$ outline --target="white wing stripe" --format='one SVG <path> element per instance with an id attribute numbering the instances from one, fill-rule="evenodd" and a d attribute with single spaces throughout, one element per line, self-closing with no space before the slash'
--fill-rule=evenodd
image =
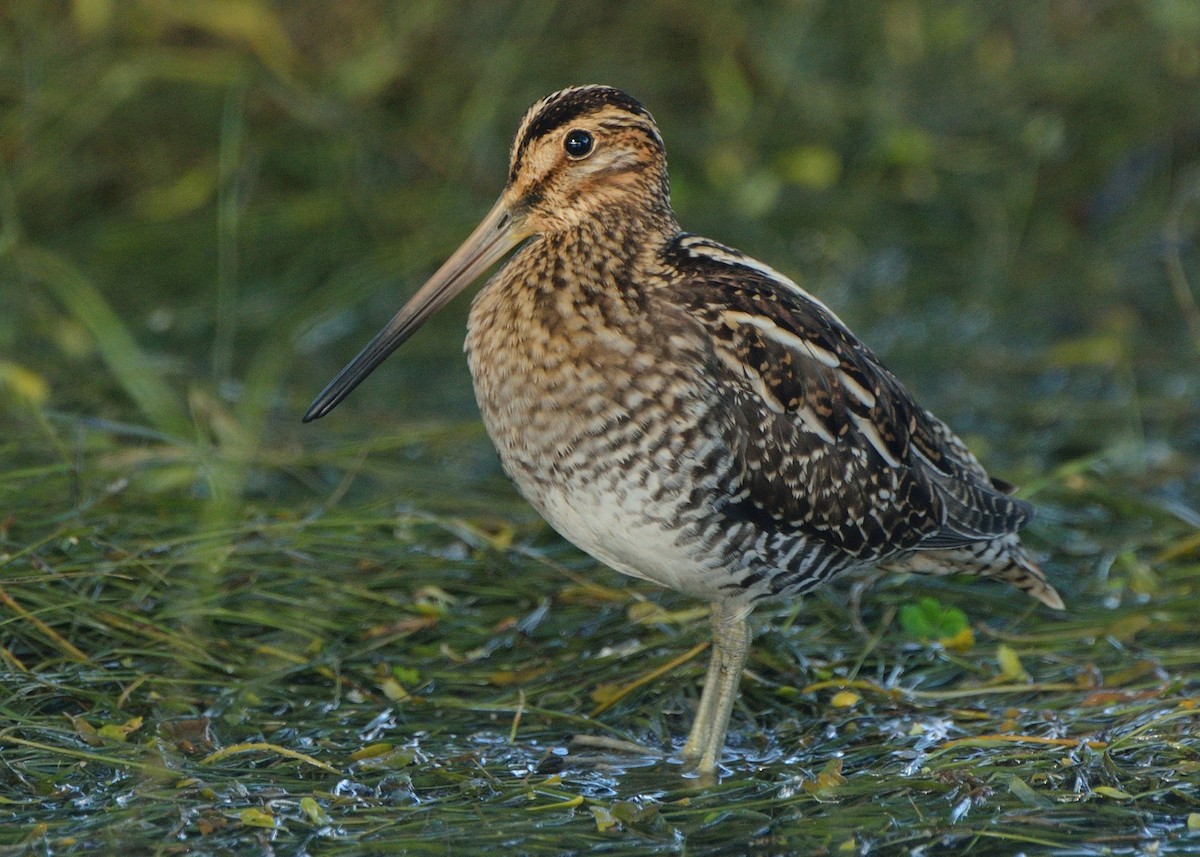
<path id="1" fill-rule="evenodd" d="M 861 385 L 847 373 L 840 370 L 837 374 L 839 379 L 849 392 L 869 409 L 874 408 L 876 401 L 875 395 Z"/>
<path id="2" fill-rule="evenodd" d="M 840 360 L 836 354 L 782 328 L 769 319 L 749 313 L 738 311 L 726 311 L 721 313 L 721 317 L 727 323 L 751 325 L 763 331 L 764 335 L 791 351 L 807 356 L 828 367 L 833 368 L 840 366 Z"/>
<path id="3" fill-rule="evenodd" d="M 900 467 L 900 462 L 886 447 L 877 427 L 870 420 L 852 412 L 851 417 L 855 425 L 885 461 L 892 467 Z"/>
<path id="4" fill-rule="evenodd" d="M 733 354 L 722 348 L 716 348 L 716 354 L 720 360 L 736 374 L 745 378 L 750 385 L 753 391 L 770 410 L 776 413 L 786 413 L 783 405 L 767 386 L 759 373 L 741 361 Z"/>
<path id="5" fill-rule="evenodd" d="M 702 256 L 722 263 L 736 265 L 751 269 L 784 286 L 822 309 L 840 324 L 844 324 L 824 303 L 802 288 L 794 281 L 767 265 L 726 246 L 698 236 L 687 236 L 679 241 L 679 245 L 695 257 Z"/>

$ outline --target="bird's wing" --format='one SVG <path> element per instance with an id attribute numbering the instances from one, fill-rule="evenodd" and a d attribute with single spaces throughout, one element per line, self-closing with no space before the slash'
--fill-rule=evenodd
<path id="1" fill-rule="evenodd" d="M 735 505 L 746 515 L 810 534 L 861 558 L 872 559 L 901 550 L 949 548 L 1015 532 L 1033 516 L 1031 506 L 1007 495 L 1008 485 L 992 481 L 974 456 L 944 423 L 916 404 L 904 387 L 828 308 L 782 275 L 731 249 L 705 239 L 683 235 L 668 248 L 668 268 L 674 271 L 672 302 L 686 307 L 710 338 L 726 409 L 727 442 L 741 463 L 740 484 L 731 487 Z"/>

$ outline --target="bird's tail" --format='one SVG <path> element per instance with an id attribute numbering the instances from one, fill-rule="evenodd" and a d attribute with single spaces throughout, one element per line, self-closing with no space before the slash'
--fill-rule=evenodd
<path id="1" fill-rule="evenodd" d="M 882 566 L 887 570 L 935 575 L 960 574 L 977 575 L 1009 583 L 1055 610 L 1063 610 L 1065 606 L 1059 594 L 1047 580 L 1042 570 L 1027 553 L 1014 534 L 1005 537 L 949 549 L 916 551 Z"/>

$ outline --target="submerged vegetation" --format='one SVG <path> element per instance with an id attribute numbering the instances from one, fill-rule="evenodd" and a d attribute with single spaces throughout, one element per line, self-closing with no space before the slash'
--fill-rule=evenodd
<path id="1" fill-rule="evenodd" d="M 1185 2 L 1002 4 L 979 2 L 616 4 L 602 23 L 584 3 L 469 3 L 451 17 L 439 1 L 75 0 L 11 5 L 0 16 L 0 855 L 132 849 L 154 853 L 453 853 L 457 845 L 515 853 L 1088 854 L 1200 853 L 1200 324 L 1194 297 L 1200 277 L 1200 8 Z M 680 222 L 794 274 L 838 311 L 919 395 L 1040 508 L 1027 536 L 1069 606 L 1061 616 L 981 582 L 888 577 L 846 583 L 761 612 L 721 782 L 706 787 L 680 774 L 670 742 L 690 721 L 705 663 L 703 606 L 615 575 L 560 541 L 505 482 L 474 411 L 461 349 L 463 306 L 432 323 L 318 427 L 297 422 L 310 397 L 470 228 L 501 187 L 509 136 L 527 104 L 562 85 L 609 82 L 640 96 L 664 128 Z"/>

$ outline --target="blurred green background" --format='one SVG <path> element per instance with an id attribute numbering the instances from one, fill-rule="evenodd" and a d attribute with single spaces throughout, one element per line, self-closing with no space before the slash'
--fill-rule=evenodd
<path id="1" fill-rule="evenodd" d="M 218 848 L 254 848 L 264 830 L 340 829 L 346 849 L 384 830 L 394 852 L 438 850 L 488 817 L 498 847 L 561 853 L 510 811 L 536 794 L 515 772 L 570 727 L 662 745 L 686 726 L 700 661 L 599 718 L 588 712 L 602 690 L 705 639 L 697 614 L 637 614 L 645 598 L 692 607 L 601 570 L 552 536 L 506 483 L 477 418 L 461 348 L 466 298 L 432 321 L 328 419 L 302 427 L 305 405 L 456 246 L 502 189 L 511 134 L 531 102 L 566 85 L 595 82 L 626 88 L 655 114 L 667 143 L 674 205 L 684 228 L 735 246 L 794 277 L 834 308 L 930 408 L 959 430 L 995 473 L 1024 484 L 1042 514 L 1027 535 L 1072 609 L 1053 623 L 997 589 L 927 581 L 885 584 L 864 607 L 874 642 L 857 637 L 842 594 L 811 598 L 758 645 L 733 742 L 806 747 L 803 789 L 792 757 L 775 756 L 702 801 L 661 790 L 661 774 L 564 776 L 537 799 L 588 802 L 564 829 L 611 844 L 622 829 L 634 854 L 687 840 L 697 855 L 769 830 L 766 849 L 841 850 L 873 840 L 934 849 L 965 835 L 979 854 L 1007 837 L 1064 848 L 1086 835 L 1187 846 L 1197 771 L 1194 733 L 1165 733 L 1153 753 L 1128 755 L 1155 717 L 1193 726 L 1200 500 L 1200 5 L 1193 0 L 616 3 L 404 0 L 19 0 L 0 5 L 0 647 L 5 669 L 0 796 L 16 805 L 0 846 L 20 850 L 119 842 L 133 827 L 175 831 Z M 825 707 L 813 677 L 852 680 L 861 671 L 891 688 L 1035 680 L 1061 697 L 1009 710 L 1000 694 L 954 728 L 1063 734 L 1129 736 L 1122 752 L 1061 761 L 995 749 L 913 785 L 886 748 L 919 746 L 920 697 Z M 930 653 L 893 622 L 899 608 L 930 592 L 971 607 L 971 622 L 1005 622 L 1030 672 L 992 639 L 966 654 Z M 312 782 L 312 767 L 235 765 L 204 753 L 239 742 L 269 742 L 330 761 L 351 779 Z M 428 736 L 382 774 L 354 755 L 377 734 Z M 1065 690 L 1093 681 L 1143 694 L 1098 714 Z M 514 738 L 497 757 L 464 740 L 481 728 Z M 842 778 L 820 747 L 877 780 Z M 122 776 L 137 778 L 136 804 L 115 803 Z M 393 703 L 405 728 L 370 725 Z M 727 841 L 709 823 L 734 812 Z"/>
<path id="2" fill-rule="evenodd" d="M 1200 8 L 1191 2 L 634 4 L 519 3 L 331 2 L 238 0 L 77 0 L 10 5 L 2 31 L 3 164 L 0 332 L 10 420 L 23 403 L 143 425 L 178 438 L 212 437 L 226 418 L 245 444 L 320 443 L 328 424 L 300 432 L 292 417 L 464 235 L 501 189 L 511 134 L 529 102 L 567 84 L 596 81 L 627 88 L 656 114 L 668 143 L 674 201 L 684 227 L 739 247 L 796 276 L 835 307 L 935 408 L 967 422 L 1008 416 L 988 400 L 1012 392 L 1042 417 L 1008 454 L 1062 455 L 1137 437 L 1196 444 L 1193 404 L 1196 336 L 1167 275 L 1194 276 L 1196 165 L 1200 152 Z M 471 414 L 464 363 L 457 355 L 466 299 L 386 367 L 336 418 L 339 425 Z M 1123 405 L 1145 395 L 1155 404 L 1132 415 Z"/>

